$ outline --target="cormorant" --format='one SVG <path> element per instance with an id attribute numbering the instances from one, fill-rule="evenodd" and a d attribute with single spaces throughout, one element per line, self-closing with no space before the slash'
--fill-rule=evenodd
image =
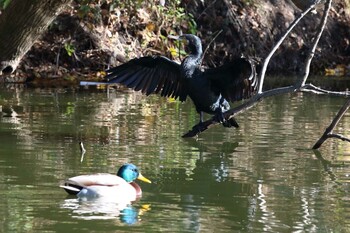
<path id="1" fill-rule="evenodd" d="M 119 83 L 148 95 L 154 93 L 166 97 L 179 98 L 180 101 L 185 101 L 188 95 L 192 99 L 197 111 L 200 115 L 200 123 L 203 123 L 203 112 L 216 115 L 218 122 L 222 122 L 225 127 L 239 127 L 233 117 L 226 121 L 222 114 L 230 108 L 228 101 L 236 101 L 251 97 L 257 86 L 255 64 L 248 59 L 243 58 L 239 58 L 221 66 L 216 68 L 207 69 L 203 71 L 200 66 L 202 61 L 202 46 L 201 41 L 197 36 L 190 34 L 184 34 L 176 37 L 172 36 L 171 38 L 179 40 L 187 40 L 187 46 L 189 50 L 189 54 L 180 64 L 163 56 L 148 56 L 133 59 L 119 66 L 107 70 L 107 75 L 104 80 L 109 84 Z"/>

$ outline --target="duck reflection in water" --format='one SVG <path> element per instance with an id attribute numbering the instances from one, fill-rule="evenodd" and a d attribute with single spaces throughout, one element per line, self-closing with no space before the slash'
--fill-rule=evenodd
<path id="1" fill-rule="evenodd" d="M 140 221 L 143 214 L 151 209 L 150 205 L 146 204 L 139 206 L 139 205 L 124 203 L 117 202 L 104 197 L 94 198 L 81 198 L 69 198 L 64 200 L 60 207 L 63 209 L 68 209 L 72 211 L 72 217 L 74 218 L 88 220 L 116 219 L 120 219 L 120 222 L 128 225 L 132 225 Z"/>

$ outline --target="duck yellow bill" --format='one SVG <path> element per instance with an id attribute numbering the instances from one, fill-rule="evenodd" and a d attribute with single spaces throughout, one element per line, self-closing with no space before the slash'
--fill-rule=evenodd
<path id="1" fill-rule="evenodd" d="M 137 178 L 138 179 L 148 183 L 152 183 L 149 179 L 145 178 L 140 172 L 139 175 Z"/>

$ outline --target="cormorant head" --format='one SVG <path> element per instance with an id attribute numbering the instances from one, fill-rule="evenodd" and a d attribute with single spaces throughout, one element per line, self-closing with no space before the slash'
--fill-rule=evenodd
<path id="1" fill-rule="evenodd" d="M 118 176 L 122 178 L 129 183 L 135 181 L 133 180 L 138 179 L 148 183 L 150 183 L 152 182 L 143 176 L 141 174 L 136 166 L 132 164 L 125 164 L 118 170 L 117 175 Z"/>
<path id="2" fill-rule="evenodd" d="M 190 34 L 182 34 L 184 35 L 176 36 L 167 36 L 170 38 L 183 41 L 186 41 L 187 43 L 186 45 L 189 50 L 190 50 L 190 54 L 193 54 L 201 56 L 202 54 L 202 46 L 200 38 L 194 35 Z"/>

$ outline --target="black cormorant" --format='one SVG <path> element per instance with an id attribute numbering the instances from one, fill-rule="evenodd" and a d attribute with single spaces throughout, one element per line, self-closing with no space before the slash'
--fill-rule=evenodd
<path id="1" fill-rule="evenodd" d="M 227 127 L 238 127 L 237 122 L 232 118 L 226 121 L 222 114 L 230 108 L 228 101 L 236 101 L 251 97 L 257 86 L 256 72 L 254 63 L 248 59 L 240 58 L 234 60 L 220 67 L 202 70 L 200 66 L 202 61 L 202 45 L 200 40 L 196 35 L 186 34 L 180 36 L 170 38 L 181 40 L 187 40 L 187 46 L 189 50 L 189 54 L 180 64 L 163 56 L 148 56 L 133 59 L 119 66 L 107 70 L 107 75 L 104 80 L 109 84 L 116 83 L 120 83 L 136 91 L 140 91 L 147 95 L 154 93 L 166 97 L 178 98 L 181 101 L 185 101 L 188 95 L 192 99 L 197 111 L 200 115 L 200 123 L 203 122 L 203 112 L 216 115 L 217 120 Z"/>

